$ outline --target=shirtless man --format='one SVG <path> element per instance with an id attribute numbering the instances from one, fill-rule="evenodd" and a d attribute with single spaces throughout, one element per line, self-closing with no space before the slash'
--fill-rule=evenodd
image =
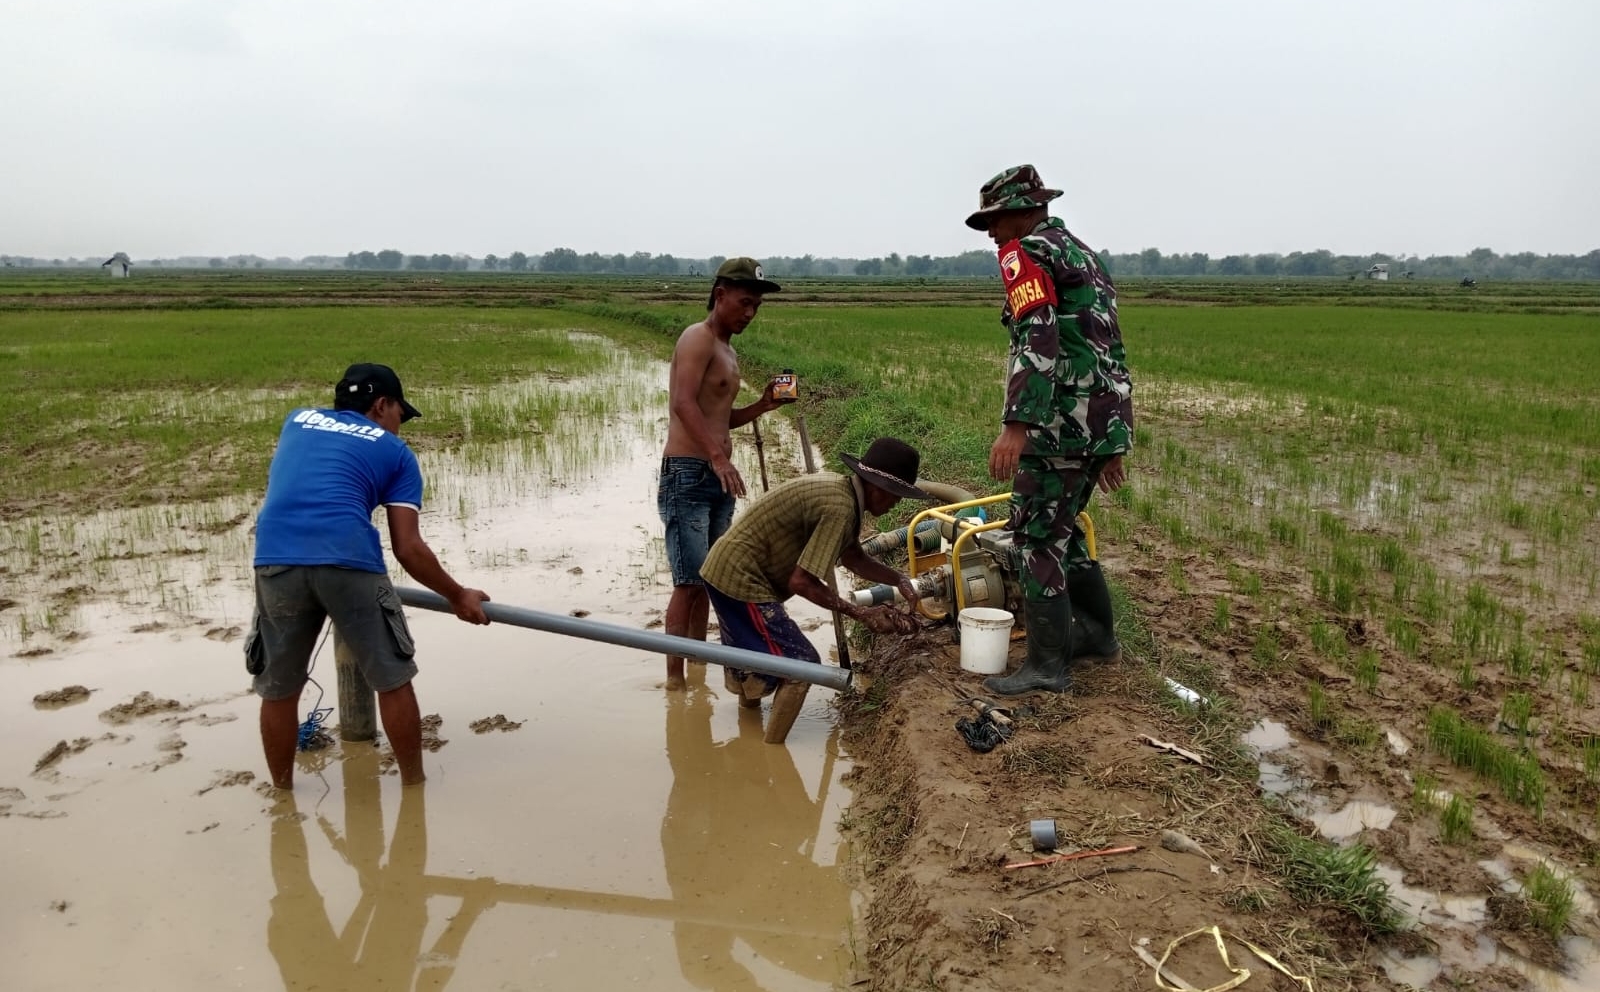
<path id="1" fill-rule="evenodd" d="M 699 571 L 712 543 L 728 529 L 733 517 L 735 500 L 746 495 L 746 485 L 731 460 L 731 432 L 788 401 L 775 400 L 770 382 L 759 401 L 739 409 L 732 407 L 740 386 L 738 363 L 731 341 L 753 321 L 765 295 L 782 287 L 764 278 L 761 265 L 749 257 L 731 258 L 718 268 L 707 307 L 708 318 L 685 329 L 676 344 L 670 368 L 669 399 L 670 423 L 660 471 L 658 508 L 665 527 L 665 543 L 674 584 L 663 627 L 667 634 L 705 640 L 710 605 Z M 666 688 L 670 691 L 686 688 L 684 657 L 668 655 Z"/>

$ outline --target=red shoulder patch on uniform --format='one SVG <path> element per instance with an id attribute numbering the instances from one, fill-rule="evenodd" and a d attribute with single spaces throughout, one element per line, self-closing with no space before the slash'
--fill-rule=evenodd
<path id="1" fill-rule="evenodd" d="M 999 249 L 999 263 L 1009 305 L 1013 317 L 1019 318 L 1039 307 L 1058 303 L 1054 283 L 1039 265 L 1022 248 L 1019 240 L 1012 240 Z"/>

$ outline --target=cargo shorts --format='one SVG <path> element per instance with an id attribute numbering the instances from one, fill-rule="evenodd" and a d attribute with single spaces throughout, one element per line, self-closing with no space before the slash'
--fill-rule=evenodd
<path id="1" fill-rule="evenodd" d="M 306 683 L 316 643 L 325 621 L 330 619 L 371 689 L 379 693 L 397 689 L 412 681 L 418 670 L 414 660 L 414 643 L 397 595 L 387 575 L 333 566 L 273 565 L 255 567 L 255 609 L 251 627 L 243 645 L 247 672 L 254 677 L 253 689 L 264 701 L 296 697 Z"/>

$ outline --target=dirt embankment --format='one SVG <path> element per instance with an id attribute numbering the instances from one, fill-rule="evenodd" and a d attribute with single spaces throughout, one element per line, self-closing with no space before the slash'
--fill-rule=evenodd
<path id="1" fill-rule="evenodd" d="M 1132 663 L 1089 670 L 1071 696 L 1033 697 L 1017 706 L 1015 735 L 989 754 L 974 753 L 954 728 L 969 711 L 956 696 L 983 695 L 980 679 L 962 672 L 947 630 L 935 630 L 896 647 L 870 668 L 872 684 L 859 701 L 845 704 L 848 738 L 858 762 L 850 830 L 860 845 L 870 895 L 865 958 L 875 989 L 1149 988 L 1152 969 L 1137 956 L 1136 946 L 1160 955 L 1172 939 L 1214 923 L 1277 954 L 1287 950 L 1280 921 L 1235 908 L 1273 897 L 1273 884 L 1252 867 L 1241 816 L 1257 805 L 1253 789 L 1218 769 L 1202 767 L 1143 738 L 1206 749 L 1193 740 L 1194 722 L 1158 698 L 1145 671 Z M 1031 820 L 1054 819 L 1062 852 L 1138 846 L 1134 852 L 1020 868 L 1005 865 L 1041 858 L 1029 837 Z M 1229 975 L 1198 943 L 1179 950 L 1172 969 L 1193 983 L 1213 984 Z M 1161 847 L 1162 831 L 1180 832 L 1217 860 Z"/>
<path id="2" fill-rule="evenodd" d="M 1305 713 L 1307 680 L 1337 689 L 1349 676 L 1321 668 L 1290 624 L 1281 631 L 1282 670 L 1264 674 L 1250 654 L 1256 627 L 1280 622 L 1237 598 L 1229 632 L 1214 626 L 1215 597 L 1230 595 L 1223 565 L 1144 545 L 1133 563 L 1107 563 L 1139 607 L 1151 641 L 1126 646 L 1122 663 L 1081 670 L 1072 694 L 1019 699 L 1015 735 L 987 755 L 970 750 L 954 727 L 970 711 L 957 698 L 984 694 L 979 678 L 962 672 L 949 627 L 934 628 L 897 642 L 882 637 L 858 677 L 858 693 L 839 702 L 850 748 L 857 761 L 850 827 L 869 897 L 861 957 L 874 989 L 1015 990 L 1020 988 L 1149 989 L 1155 973 L 1140 951 L 1160 957 L 1174 939 L 1210 925 L 1253 943 L 1319 989 L 1400 989 L 1377 963 L 1378 955 L 1443 957 L 1447 966 L 1439 981 L 1469 981 L 1477 988 L 1523 988 L 1523 978 L 1500 963 L 1463 961 L 1452 971 L 1449 947 L 1470 946 L 1480 932 L 1543 966 L 1560 968 L 1561 949 L 1509 911 L 1498 881 L 1474 863 L 1499 856 L 1505 838 L 1535 840 L 1588 880 L 1593 845 L 1574 830 L 1487 795 L 1483 784 L 1428 758 L 1442 785 L 1473 795 L 1495 823 L 1462 848 L 1441 845 L 1435 819 L 1413 810 L 1410 767 L 1426 759 L 1386 747 L 1382 727 L 1397 727 L 1421 748 L 1420 722 L 1440 689 L 1435 679 L 1390 683 L 1359 715 L 1377 740 L 1343 741 Z M 1344 909 L 1291 890 L 1271 839 L 1286 821 L 1302 835 L 1316 834 L 1305 815 L 1281 816 L 1263 796 L 1255 753 L 1241 746 L 1240 734 L 1264 715 L 1279 719 L 1305 744 L 1288 764 L 1303 791 L 1328 811 L 1362 798 L 1396 810 L 1392 825 L 1359 836 L 1411 888 L 1487 902 L 1487 917 L 1462 928 L 1423 926 L 1381 936 Z M 1169 962 L 1170 971 L 1202 989 L 1230 979 L 1209 934 L 1183 943 Z M 1036 859 L 1028 828 L 1035 819 L 1055 819 L 1063 852 L 1138 845 L 1134 852 L 1021 868 L 1006 864 Z M 1253 971 L 1246 989 L 1305 988 L 1229 938 L 1232 961 Z M 1203 717 L 1179 704 L 1161 681 L 1169 675 L 1219 701 Z M 1163 848 L 1164 830 L 1192 839 L 1206 855 Z M 1205 766 L 1152 744 L 1151 738 L 1192 752 Z M 1188 587 L 1179 594 L 1165 578 L 1181 566 Z M 1266 574 L 1267 584 L 1294 585 L 1292 574 Z M 1021 641 L 1012 644 L 1013 665 L 1024 651 Z"/>

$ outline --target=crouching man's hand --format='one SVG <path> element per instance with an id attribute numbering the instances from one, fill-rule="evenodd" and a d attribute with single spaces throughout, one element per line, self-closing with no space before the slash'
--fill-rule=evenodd
<path id="1" fill-rule="evenodd" d="M 863 611 L 859 620 L 874 632 L 881 634 L 906 634 L 914 632 L 917 627 L 915 618 L 890 605 L 884 605 Z"/>

